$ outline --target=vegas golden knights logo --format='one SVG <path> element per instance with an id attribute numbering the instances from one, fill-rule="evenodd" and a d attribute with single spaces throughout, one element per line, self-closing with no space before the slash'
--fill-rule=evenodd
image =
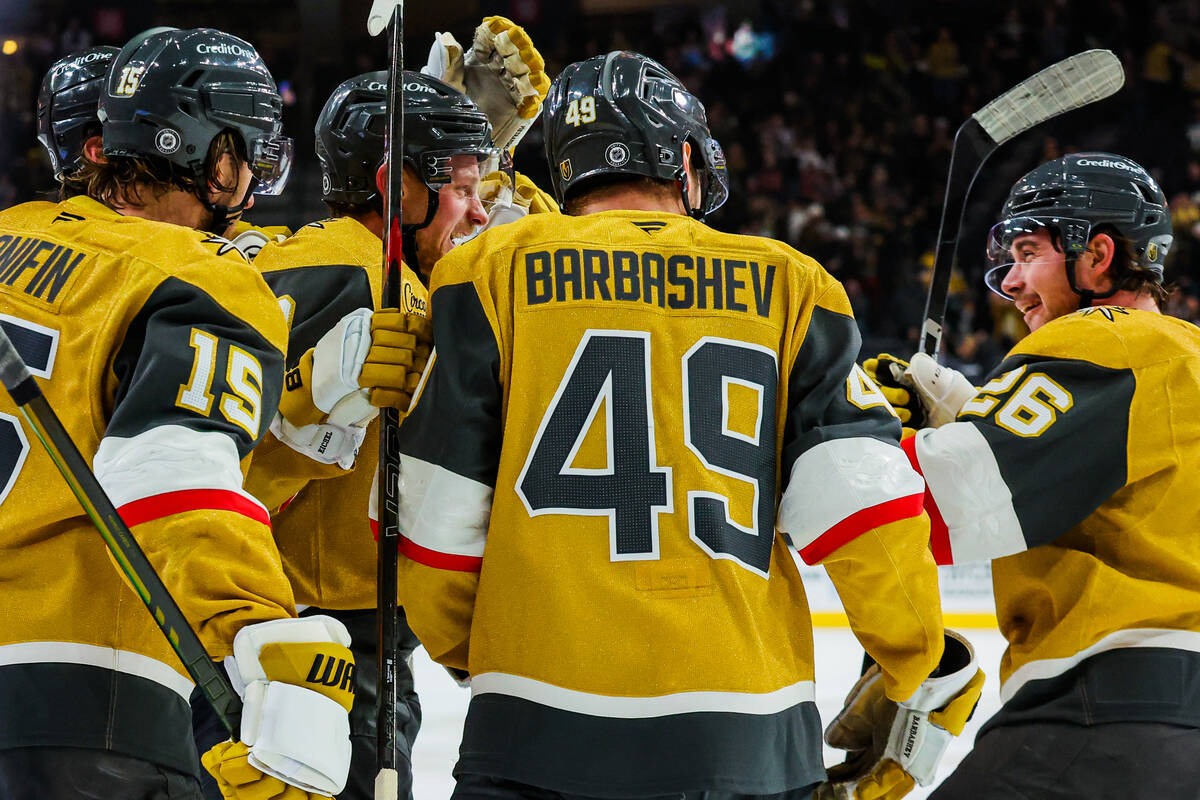
<path id="1" fill-rule="evenodd" d="M 560 164 L 560 173 L 563 179 L 564 180 L 569 181 L 573 175 L 573 167 L 570 159 L 564 159 Z"/>

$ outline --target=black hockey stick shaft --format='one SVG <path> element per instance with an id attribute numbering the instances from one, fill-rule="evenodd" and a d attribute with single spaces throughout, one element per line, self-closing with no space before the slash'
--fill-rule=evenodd
<path id="1" fill-rule="evenodd" d="M 381 415 L 379 456 L 378 551 L 377 559 L 379 704 L 376 721 L 378 771 L 375 796 L 379 800 L 396 796 L 397 736 L 396 726 L 398 627 L 397 601 L 399 526 L 399 412 L 393 408 L 383 408 Z M 404 127 L 403 98 L 403 2 L 397 0 L 388 27 L 390 56 L 389 63 L 387 162 L 386 231 L 384 254 L 383 308 L 401 308 L 402 188 Z"/>
<path id="2" fill-rule="evenodd" d="M 958 241 L 964 223 L 966 204 L 972 186 L 983 164 L 998 145 L 974 118 L 969 118 L 957 131 L 953 145 L 931 279 L 920 336 L 920 352 L 935 356 L 941 341 L 950 283 L 957 256 Z"/>
<path id="3" fill-rule="evenodd" d="M 116 510 L 29 371 L 7 333 L 0 326 L 0 380 L 104 540 L 121 570 L 142 601 L 192 679 L 202 691 L 231 737 L 238 738 L 243 703 L 212 660 L 160 578 Z"/>

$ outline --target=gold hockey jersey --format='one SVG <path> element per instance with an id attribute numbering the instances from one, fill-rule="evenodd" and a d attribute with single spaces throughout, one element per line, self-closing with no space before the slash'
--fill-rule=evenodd
<path id="1" fill-rule="evenodd" d="M 293 600 L 272 541 L 266 509 L 242 489 L 242 466 L 277 405 L 281 384 L 285 323 L 266 284 L 224 239 L 170 224 L 123 216 L 84 196 L 56 204 L 30 203 L 0 212 L 0 322 L 20 351 L 71 436 L 214 659 L 230 653 L 233 634 L 243 625 L 293 614 Z M 190 734 L 190 681 L 144 606 L 109 561 L 106 546 L 6 394 L 0 398 L 0 587 L 0 748 L 44 745 L 107 748 L 187 771 L 198 768 Z"/>
<path id="2" fill-rule="evenodd" d="M 818 264 L 781 243 L 721 233 L 685 216 L 612 210 L 583 217 L 540 214 L 490 231 L 444 256 L 434 273 L 431 304 L 436 350 L 400 436 L 401 596 L 410 625 L 435 659 L 472 675 L 472 695 L 457 770 L 503 777 L 559 791 L 616 797 L 711 789 L 757 794 L 778 792 L 823 780 L 821 729 L 815 704 L 811 621 L 793 553 L 828 566 L 865 648 L 882 664 L 891 696 L 906 699 L 939 661 L 942 638 L 935 566 L 928 552 L 922 483 L 899 450 L 899 423 L 878 390 L 854 363 L 860 340 L 844 290 Z"/>
<path id="3" fill-rule="evenodd" d="M 268 435 L 257 451 L 247 479 L 247 488 L 271 509 L 275 538 L 298 603 L 333 610 L 363 609 L 376 607 L 376 545 L 367 514 L 372 485 L 378 461 L 378 421 L 371 422 L 352 471 L 318 463 Z M 356 309 L 377 307 L 381 295 L 382 247 L 380 239 L 355 220 L 345 217 L 308 224 L 286 241 L 265 245 L 253 263 L 276 294 L 291 323 L 288 346 L 290 366 L 346 314 Z M 402 308 L 411 313 L 427 313 L 428 292 L 413 272 L 403 266 Z"/>
<path id="4" fill-rule="evenodd" d="M 1192 324 L 1160 314 L 1117 307 L 1095 307 L 1057 319 L 1022 339 L 953 423 L 905 441 L 927 481 L 935 552 L 942 563 L 991 559 L 998 621 L 1009 645 L 1001 664 L 1003 709 L 989 725 L 1028 719 L 1064 719 L 1082 724 L 1145 719 L 1200 727 L 1200 520 L 1200 331 Z"/>

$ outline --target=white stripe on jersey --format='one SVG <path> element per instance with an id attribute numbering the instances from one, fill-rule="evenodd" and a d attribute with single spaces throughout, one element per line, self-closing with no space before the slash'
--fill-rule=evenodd
<path id="1" fill-rule="evenodd" d="M 200 432 L 180 425 L 161 425 L 129 438 L 105 436 L 101 441 L 93 461 L 95 475 L 115 507 L 119 508 L 137 500 L 177 491 L 192 490 L 213 490 L 233 492 L 263 509 L 263 517 L 267 516 L 265 507 L 242 487 L 242 475 L 235 442 L 229 435 L 215 431 Z"/>
<path id="2" fill-rule="evenodd" d="M 82 643 L 50 641 L 37 641 L 0 645 L 0 666 L 40 663 L 65 663 L 94 666 L 141 677 L 159 684 L 177 693 L 185 702 L 189 700 L 194 683 L 164 663 L 139 653 Z"/>
<path id="3" fill-rule="evenodd" d="M 689 713 L 737 713 L 757 715 L 770 715 L 782 712 L 804 702 L 815 702 L 815 685 L 813 681 L 803 681 L 766 693 L 704 691 L 684 692 L 647 697 L 601 695 L 567 689 L 526 677 L 496 672 L 487 672 L 472 676 L 471 683 L 472 696 L 493 693 L 521 698 L 560 710 L 607 718 L 626 719 L 642 719 Z"/>
<path id="4" fill-rule="evenodd" d="M 825 441 L 802 453 L 792 466 L 790 480 L 779 507 L 778 528 L 789 534 L 795 547 L 802 551 L 839 523 L 857 513 L 896 500 L 924 493 L 925 486 L 921 477 L 911 466 L 905 453 L 898 447 L 865 436 Z"/>
<path id="5" fill-rule="evenodd" d="M 967 422 L 954 422 L 935 429 L 923 429 L 916 434 L 915 450 L 919 465 L 948 530 L 953 564 L 989 560 L 1024 551 L 1028 548 L 1013 505 L 1011 493 L 1001 474 L 997 461 L 986 440 L 974 424 Z"/>
<path id="6" fill-rule="evenodd" d="M 400 530 L 404 537 L 423 548 L 441 553 L 482 558 L 489 524 L 493 493 L 492 488 L 441 467 L 403 453 L 400 457 L 399 484 L 400 509 L 399 516 Z"/>
<path id="7" fill-rule="evenodd" d="M 1102 652 L 1125 648 L 1167 648 L 1200 653 L 1200 632 L 1169 629 L 1125 629 L 1107 635 L 1094 644 L 1069 657 L 1031 661 L 1019 668 L 1002 683 L 1000 694 L 1002 702 L 1007 702 L 1028 682 L 1062 675 L 1088 658 Z"/>

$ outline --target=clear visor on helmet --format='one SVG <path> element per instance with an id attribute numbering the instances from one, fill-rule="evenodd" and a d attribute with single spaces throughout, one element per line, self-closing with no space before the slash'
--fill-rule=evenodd
<path id="1" fill-rule="evenodd" d="M 1086 220 L 1048 215 L 1015 217 L 1003 220 L 992 227 L 987 239 L 987 258 L 989 267 L 985 275 L 985 283 L 991 291 L 1009 300 L 1014 299 L 1002 287 L 1003 281 L 1015 264 L 1029 262 L 1055 254 L 1073 257 L 1085 252 L 1092 225 Z"/>
<path id="2" fill-rule="evenodd" d="M 425 151 L 421 156 L 421 165 L 422 179 L 429 188 L 436 191 L 453 180 L 455 165 L 453 159 L 457 156 L 473 156 L 477 159 L 480 179 L 499 169 L 501 161 L 501 150 L 493 146 L 466 150 Z"/>
<path id="3" fill-rule="evenodd" d="M 283 190 L 287 182 L 293 161 L 293 140 L 289 137 L 276 133 L 265 133 L 252 140 L 249 157 L 249 167 L 257 182 L 254 193 L 260 195 L 279 195 Z"/>

